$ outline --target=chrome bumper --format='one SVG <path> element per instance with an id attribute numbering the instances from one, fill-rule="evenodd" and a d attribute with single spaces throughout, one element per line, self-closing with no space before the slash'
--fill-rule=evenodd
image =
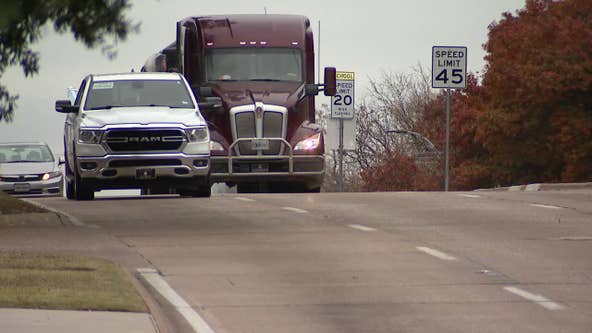
<path id="1" fill-rule="evenodd" d="M 280 155 L 233 155 L 234 148 L 238 143 L 253 140 L 249 138 L 239 138 L 230 145 L 228 155 L 224 156 L 211 156 L 211 175 L 212 181 L 230 181 L 253 177 L 283 179 L 300 178 L 318 178 L 323 176 L 325 172 L 325 161 L 323 155 L 294 155 L 292 146 L 284 139 L 280 138 L 270 138 L 269 141 L 281 141 L 285 146 L 288 153 Z M 267 166 L 267 171 L 258 171 L 258 166 Z"/>
<path id="2" fill-rule="evenodd" d="M 12 195 L 21 197 L 28 196 L 62 196 L 63 180 L 63 176 L 59 176 L 45 181 L 42 180 L 25 182 L 6 182 L 0 181 L 0 190 L 4 192 Z M 23 185 L 24 183 L 29 190 L 19 190 L 17 185 Z"/>
<path id="3" fill-rule="evenodd" d="M 170 154 L 135 154 L 107 155 L 99 157 L 93 157 L 77 156 L 76 165 L 80 177 L 84 178 L 105 179 L 103 180 L 114 179 L 121 177 L 132 178 L 137 177 L 137 170 L 154 169 L 156 178 L 165 177 L 176 177 L 189 178 L 199 176 L 206 176 L 209 174 L 210 164 L 208 155 L 187 155 L 183 153 L 174 153 Z"/>

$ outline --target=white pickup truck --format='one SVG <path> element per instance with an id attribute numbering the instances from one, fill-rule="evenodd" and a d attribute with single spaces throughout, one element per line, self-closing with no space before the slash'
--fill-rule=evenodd
<path id="1" fill-rule="evenodd" d="M 80 200 L 93 200 L 95 191 L 105 189 L 116 189 L 139 188 L 145 194 L 177 193 L 183 196 L 210 197 L 210 137 L 206 122 L 200 113 L 198 104 L 186 80 L 178 73 L 125 73 L 121 74 L 89 75 L 82 81 L 73 104 L 68 100 L 57 100 L 55 107 L 57 112 L 66 113 L 64 136 L 66 187 L 66 198 Z"/>

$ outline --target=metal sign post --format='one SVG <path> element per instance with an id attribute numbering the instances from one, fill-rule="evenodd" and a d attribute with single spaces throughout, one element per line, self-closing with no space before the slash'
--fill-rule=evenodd
<path id="1" fill-rule="evenodd" d="M 344 187 L 343 159 L 344 155 L 344 144 L 343 140 L 344 132 L 344 119 L 350 120 L 354 118 L 354 72 L 344 72 L 338 71 L 336 74 L 336 86 L 337 90 L 335 95 L 331 97 L 331 118 L 335 119 L 339 119 L 339 191 L 343 193 Z"/>
<path id="2" fill-rule="evenodd" d="M 449 175 L 450 131 L 450 112 L 451 98 L 450 89 L 466 89 L 466 83 L 467 53 L 467 47 L 455 46 L 432 46 L 432 88 L 446 88 L 446 128 L 445 167 L 444 174 L 445 172 L 444 187 L 445 191 L 449 191 Z"/>

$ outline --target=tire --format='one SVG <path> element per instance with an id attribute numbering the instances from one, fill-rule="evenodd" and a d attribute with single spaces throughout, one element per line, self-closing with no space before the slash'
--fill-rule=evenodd
<path id="1" fill-rule="evenodd" d="M 263 182 L 258 182 L 252 183 L 248 182 L 250 183 L 238 183 L 237 186 L 237 193 L 272 193 L 271 184 Z"/>
<path id="2" fill-rule="evenodd" d="M 93 200 L 94 198 L 94 189 L 83 182 L 81 178 L 80 177 L 76 175 L 75 180 L 75 199 L 80 201 L 84 201 Z"/>
<path id="3" fill-rule="evenodd" d="M 74 176 L 69 166 L 68 161 L 66 161 L 65 166 L 65 171 L 66 175 L 65 180 L 65 186 L 66 198 L 71 200 L 76 198 L 75 197 L 75 187 L 74 180 L 72 179 Z"/>
<path id="4" fill-rule="evenodd" d="M 87 184 L 78 176 L 77 171 L 75 166 L 73 174 L 74 182 L 73 180 L 74 187 L 73 185 L 74 191 L 73 189 L 74 199 L 80 201 L 86 201 L 94 199 L 94 189 Z M 76 157 L 74 155 L 74 161 L 76 161 Z"/>
<path id="5" fill-rule="evenodd" d="M 74 175 L 69 165 L 67 150 L 65 142 L 64 143 L 64 147 L 65 167 L 65 188 L 66 198 L 71 200 L 76 198 L 75 197 L 75 186 L 73 178 L 74 178 Z"/>
<path id="6" fill-rule="evenodd" d="M 178 192 L 181 197 L 210 197 L 211 195 L 211 187 L 206 185 L 205 185 L 192 189 L 183 189 L 178 191 Z"/>

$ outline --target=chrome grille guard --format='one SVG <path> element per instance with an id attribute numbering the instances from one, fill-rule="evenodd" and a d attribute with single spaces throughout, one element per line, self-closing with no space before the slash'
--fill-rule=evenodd
<path id="1" fill-rule="evenodd" d="M 227 160 L 227 173 L 213 172 L 211 174 L 212 178 L 221 177 L 243 177 L 266 176 L 317 176 L 325 173 L 324 155 L 294 155 L 292 145 L 286 140 L 282 138 L 262 138 L 271 141 L 278 141 L 284 144 L 288 153 L 280 155 L 233 155 L 234 147 L 241 142 L 263 139 L 261 138 L 238 138 L 228 147 L 228 155 L 222 156 L 211 155 L 212 164 L 218 161 L 222 161 Z M 288 172 L 234 172 L 234 162 L 272 163 L 287 161 L 288 167 Z M 295 171 L 294 166 L 295 162 L 322 160 L 322 166 L 319 170 L 311 171 Z"/>

